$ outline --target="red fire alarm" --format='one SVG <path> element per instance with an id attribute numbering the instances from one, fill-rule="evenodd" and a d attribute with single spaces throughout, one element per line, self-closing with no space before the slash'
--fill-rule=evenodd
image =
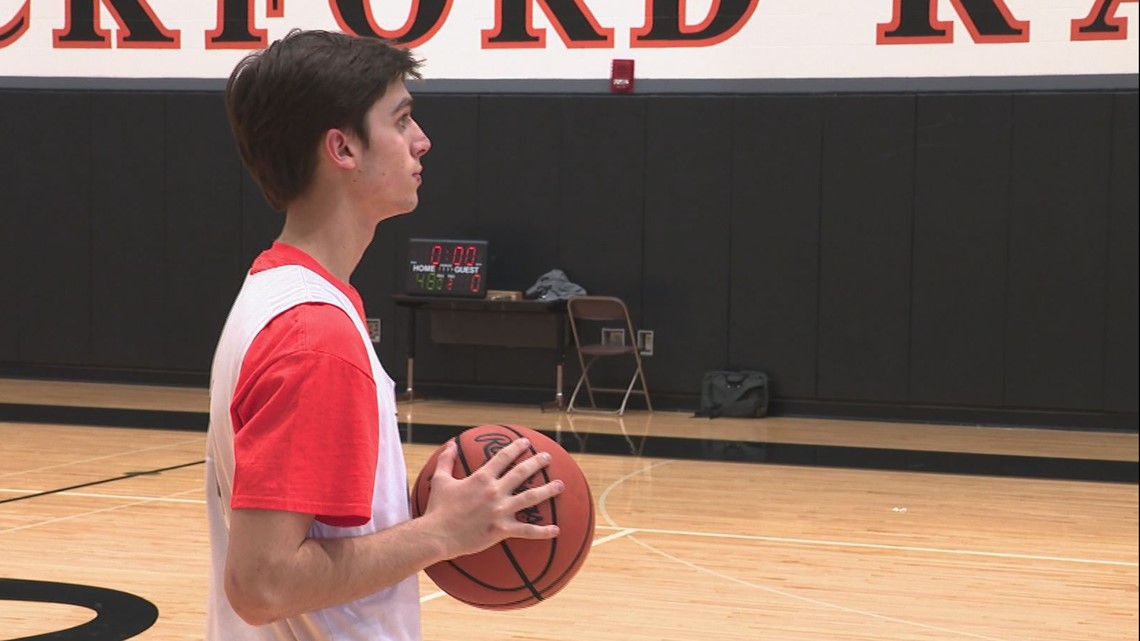
<path id="1" fill-rule="evenodd" d="M 634 88 L 634 60 L 630 59 L 615 59 L 612 61 L 611 74 L 611 91 L 614 93 L 632 93 Z"/>

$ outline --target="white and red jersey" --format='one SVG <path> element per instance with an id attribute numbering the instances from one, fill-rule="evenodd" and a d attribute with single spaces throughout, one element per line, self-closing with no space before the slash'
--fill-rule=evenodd
<path id="1" fill-rule="evenodd" d="M 366 327 L 362 300 L 353 288 L 335 278 L 305 252 L 277 242 L 256 260 L 226 321 L 215 356 L 211 377 L 211 404 L 207 451 L 207 498 L 212 553 L 206 641 L 419 641 L 420 633 L 417 575 L 362 599 L 263 626 L 249 626 L 234 613 L 224 593 L 223 580 L 230 514 L 233 509 L 269 509 L 316 515 L 310 538 L 360 537 L 410 519 L 406 469 L 398 433 L 394 385 L 375 356 Z"/>

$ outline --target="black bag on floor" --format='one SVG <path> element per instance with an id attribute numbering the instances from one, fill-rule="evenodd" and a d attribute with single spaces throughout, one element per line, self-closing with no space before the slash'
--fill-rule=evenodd
<path id="1" fill-rule="evenodd" d="M 715 418 L 720 416 L 737 417 L 762 417 L 767 414 L 768 404 L 768 380 L 765 373 L 753 370 L 718 370 L 705 373 L 702 381 L 701 408 L 695 415 Z"/>

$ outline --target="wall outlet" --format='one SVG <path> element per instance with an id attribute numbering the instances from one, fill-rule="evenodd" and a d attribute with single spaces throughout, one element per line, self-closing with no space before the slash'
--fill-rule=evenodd
<path id="1" fill-rule="evenodd" d="M 601 333 L 601 345 L 626 345 L 625 329 L 621 328 L 602 328 Z"/>
<path id="2" fill-rule="evenodd" d="M 378 318 L 366 318 L 370 340 L 374 343 L 379 343 L 381 340 L 381 320 Z"/>
<path id="3" fill-rule="evenodd" d="M 654 330 L 637 330 L 637 346 L 641 356 L 652 356 L 654 352 Z"/>

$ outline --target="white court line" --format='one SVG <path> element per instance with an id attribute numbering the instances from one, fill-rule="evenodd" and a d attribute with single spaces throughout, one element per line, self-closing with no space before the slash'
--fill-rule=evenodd
<path id="1" fill-rule="evenodd" d="M 979 551 L 913 546 L 877 544 L 814 539 L 808 539 L 755 535 L 648 528 L 623 528 L 618 526 L 600 525 L 597 529 L 608 530 L 618 530 L 622 536 L 630 534 L 664 534 L 685 537 L 712 538 L 747 541 L 757 541 L 810 546 L 822 546 L 879 549 L 894 551 L 973 556 L 1040 561 L 1063 562 L 1124 567 L 1140 567 L 1140 563 L 1134 562 L 1083 558 Z"/>
<path id="2" fill-rule="evenodd" d="M 177 499 L 139 496 L 110 494 L 75 492 L 68 491 L 66 492 L 58 492 L 47 496 L 60 496 L 101 499 L 128 500 L 136 501 L 143 500 L 158 502 L 183 503 L 204 504 L 207 502 L 203 499 Z M 26 490 L 18 489 L 0 488 L 0 493 L 21 494 L 40 494 L 43 490 Z M 202 491 L 201 487 L 190 491 Z"/>
<path id="3" fill-rule="evenodd" d="M 611 489 L 624 480 L 651 468 L 668 463 L 666 462 L 659 462 L 623 477 L 610 486 L 603 494 L 598 504 L 599 508 L 605 519 L 613 523 L 604 509 L 604 500 Z M 593 541 L 590 548 L 595 547 L 614 540 L 628 536 L 636 532 L 634 529 L 623 528 L 613 525 L 619 531 Z M 442 591 L 436 591 L 422 596 L 419 603 L 423 604 L 447 595 Z"/>
<path id="4" fill-rule="evenodd" d="M 120 505 L 79 513 L 15 527 L 4 529 L 0 529 L 0 535 L 56 523 L 68 521 L 102 513 L 113 511 L 144 504 L 157 502 L 191 492 L 199 492 L 200 488 L 196 489 L 188 490 L 172 493 L 162 497 L 148 498 Z"/>
<path id="5" fill-rule="evenodd" d="M 420 603 L 422 604 L 439 598 L 448 595 L 442 591 L 435 591 L 420 598 Z"/>
<path id="6" fill-rule="evenodd" d="M 630 540 L 647 549 L 663 557 L 701 572 L 707 573 L 722 579 L 793 600 L 811 604 L 823 608 L 924 629 L 987 641 L 1006 641 L 1001 639 L 963 631 L 944 628 L 919 622 L 852 608 L 834 603 L 802 596 L 774 588 L 743 580 L 688 561 L 667 553 L 640 540 L 635 536 L 629 536 Z M 603 517 L 611 526 L 620 527 L 608 513 L 606 502 L 611 492 L 627 480 L 673 461 L 661 461 L 630 473 L 615 480 L 602 494 L 599 500 L 599 510 Z M 789 539 L 783 540 L 772 537 L 756 537 L 756 540 L 779 540 L 787 542 L 814 543 L 810 541 Z M 623 534 L 632 529 L 634 534 L 639 530 L 632 528 L 621 529 L 619 534 Z M 819 542 L 831 545 L 845 545 L 839 542 Z M 893 546 L 874 546 L 889 549 L 900 549 Z M 701 533 L 680 533 L 700 536 Z M 969 554 L 969 552 L 953 551 L 954 553 Z M 707 535 L 728 537 L 732 535 Z M 658 532 L 671 532 L 665 529 Z M 864 544 L 846 544 L 857 546 Z M 640 530 L 646 533 L 650 530 Z"/>
<path id="7" fill-rule="evenodd" d="M 798 545 L 844 547 L 895 551 L 1027 560 L 1075 563 L 1124 567 L 1140 567 L 1140 563 L 1127 561 L 1117 561 L 1071 557 L 966 550 L 962 549 L 865 543 L 846 541 L 820 540 L 768 536 L 641 528 L 632 528 L 638 533 L 668 534 L 683 536 L 734 539 L 793 544 Z M 615 480 L 602 494 L 599 499 L 599 510 L 611 528 L 626 529 L 615 522 L 606 509 L 606 502 L 610 493 L 627 480 L 673 461 L 660 461 Z"/>
<path id="8" fill-rule="evenodd" d="M 684 536 L 758 541 L 813 546 L 824 546 L 887 550 L 891 551 L 927 553 L 1027 560 L 1075 563 L 1127 567 L 1140 567 L 1140 563 L 1135 562 L 1025 554 L 965 550 L 961 549 L 879 544 L 824 540 L 803 539 L 757 535 L 747 535 L 684 531 L 644 528 L 636 528 L 634 533 L 666 534 Z"/>
<path id="9" fill-rule="evenodd" d="M 596 545 L 633 534 L 660 534 L 687 537 L 753 541 L 809 546 L 836 547 L 964 556 L 1097 565 L 1121 567 L 1140 567 L 1140 563 L 1136 562 L 1016 553 L 993 552 L 946 548 L 866 543 L 816 539 L 809 539 L 756 535 L 649 528 L 625 528 L 614 525 L 600 525 L 598 529 L 612 529 L 618 532 L 593 541 Z M 102 499 L 192 504 L 205 505 L 205 499 L 181 499 L 110 494 L 75 492 L 58 492 L 59 496 Z M 0 493 L 27 494 L 36 494 L 42 491 L 7 488 L 0 488 Z M 200 487 L 187 492 L 199 491 Z"/>
<path id="10" fill-rule="evenodd" d="M 18 475 L 34 473 L 64 467 L 93 462 L 126 455 L 171 448 L 193 443 L 198 443 L 198 439 L 192 439 L 170 444 L 139 449 L 122 451 L 117 453 L 75 461 L 70 461 L 65 463 L 24 470 L 20 470 L 4 474 L 0 474 L 0 478 L 5 478 Z"/>
<path id="11" fill-rule="evenodd" d="M 636 532 L 634 529 L 623 529 L 619 531 L 602 538 L 596 539 L 591 543 L 591 548 L 596 547 L 605 543 L 627 536 Z M 442 591 L 436 591 L 421 597 L 420 602 L 422 604 L 447 595 Z"/>
<path id="12" fill-rule="evenodd" d="M 594 540 L 591 547 L 595 547 L 602 544 L 637 533 L 639 530 L 627 528 L 598 539 Z"/>
<path id="13" fill-rule="evenodd" d="M 706 568 L 667 553 L 637 539 L 633 538 L 634 542 L 659 555 L 698 571 L 707 573 L 732 582 L 780 596 L 818 606 L 827 609 L 831 609 L 884 621 L 950 634 L 988 641 L 1006 641 L 1003 639 L 997 638 L 954 629 L 946 628 L 858 609 L 848 607 L 829 602 L 798 595 L 785 591 L 750 582 Z"/>
<path id="14" fill-rule="evenodd" d="M 598 502 L 598 508 L 604 520 L 608 522 L 610 526 L 620 527 L 609 514 L 606 508 L 606 504 L 609 494 L 616 488 L 629 479 L 642 474 L 658 467 L 672 463 L 674 461 L 659 461 L 625 475 L 617 479 L 607 487 L 600 496 Z"/>

